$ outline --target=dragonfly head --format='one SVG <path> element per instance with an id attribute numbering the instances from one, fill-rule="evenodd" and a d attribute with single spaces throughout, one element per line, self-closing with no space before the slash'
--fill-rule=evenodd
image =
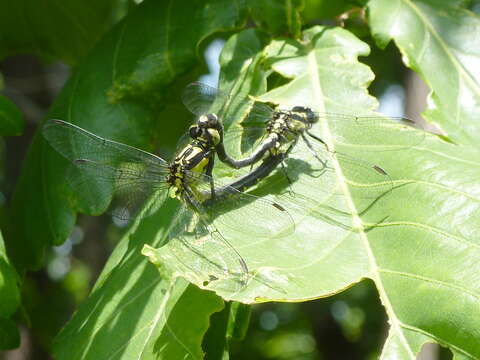
<path id="1" fill-rule="evenodd" d="M 211 113 L 200 116 L 197 122 L 197 123 L 200 127 L 207 128 L 213 128 L 218 129 L 220 125 L 220 123 L 217 115 L 213 113 Z"/>
<path id="2" fill-rule="evenodd" d="M 314 123 L 318 122 L 318 116 L 315 114 L 311 108 L 302 106 L 294 106 L 291 111 L 299 115 L 304 123 L 309 126 L 313 125 Z"/>
<path id="3" fill-rule="evenodd" d="M 208 114 L 200 116 L 196 124 L 191 126 L 189 130 L 189 134 L 191 138 L 205 143 L 210 146 L 215 146 L 219 144 L 222 140 L 223 133 L 221 125 L 216 114 L 210 113 L 212 114 Z"/>

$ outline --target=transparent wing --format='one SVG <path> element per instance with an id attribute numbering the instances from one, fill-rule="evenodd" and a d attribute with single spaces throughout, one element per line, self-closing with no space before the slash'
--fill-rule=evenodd
<path id="1" fill-rule="evenodd" d="M 265 103 L 259 102 L 254 102 L 250 108 L 247 116 L 242 120 L 241 124 L 244 128 L 260 126 L 266 126 L 266 122 L 270 121 L 273 117 L 276 111 L 273 107 L 270 106 Z"/>
<path id="2" fill-rule="evenodd" d="M 101 203 L 109 206 L 108 212 L 118 219 L 127 221 L 137 217 L 142 218 L 152 215 L 162 203 L 165 198 L 168 186 L 165 182 L 164 176 L 160 176 L 150 167 L 149 169 L 141 168 L 138 163 L 125 164 L 120 167 L 112 167 L 103 163 L 83 159 L 75 161 L 75 169 L 68 174 L 67 179 L 70 187 L 78 196 L 82 203 L 93 204 Z M 86 212 L 94 214 L 104 212 L 92 210 L 94 205 L 88 205 L 93 207 Z"/>
<path id="3" fill-rule="evenodd" d="M 193 212 L 184 206 L 174 221 L 175 225 L 169 230 L 169 241 L 166 246 L 175 261 L 172 265 L 179 268 L 180 273 L 185 274 L 193 281 L 207 286 L 211 284 L 217 288 L 220 286 L 224 288 L 228 287 L 230 291 L 238 291 L 245 285 L 248 275 L 248 268 L 243 258 L 213 224 L 205 221 L 204 217 L 197 212 Z M 166 258 L 167 265 L 170 259 Z"/>
<path id="4" fill-rule="evenodd" d="M 415 123 L 409 119 L 401 117 L 373 116 L 360 116 L 324 113 L 315 113 L 320 122 L 327 121 L 329 125 L 329 131 L 336 144 L 368 151 L 378 151 L 399 150 L 413 147 L 422 143 L 425 137 L 425 132 L 417 128 Z M 257 146 L 259 146 L 266 136 L 266 120 L 273 117 L 274 110 L 269 107 L 270 116 L 261 106 L 259 110 L 260 115 L 252 114 L 242 124 L 232 125 L 224 134 L 224 145 L 228 153 L 234 156 L 249 156 Z M 311 132 L 321 138 L 317 124 Z"/>
<path id="5" fill-rule="evenodd" d="M 352 151 L 362 150 L 371 151 L 382 151 L 406 149 L 418 145 L 424 140 L 425 132 L 415 128 L 413 121 L 405 118 L 396 118 L 381 116 L 356 116 L 340 114 L 315 113 L 320 122 L 327 121 L 329 126 L 329 136 L 333 136 L 335 150 L 330 151 L 322 142 L 318 124 L 310 132 L 315 139 L 306 136 L 307 140 L 313 147 L 301 147 L 297 144 L 293 153 L 303 157 L 311 151 L 320 162 L 321 166 L 317 173 L 325 174 L 324 182 L 327 178 L 331 179 L 321 188 L 329 192 L 341 185 L 336 176 L 344 176 L 347 180 L 357 190 L 357 196 L 363 198 L 375 198 L 389 191 L 393 186 L 392 181 L 386 170 L 378 163 L 373 163 L 351 156 L 337 149 Z M 265 141 L 266 129 L 259 123 L 253 123 L 248 126 L 231 127 L 225 135 L 225 146 L 227 153 L 238 159 L 247 157 Z M 288 175 L 296 171 L 292 169 L 287 169 Z M 335 168 L 337 162 L 339 167 Z M 342 192 L 339 188 L 337 192 Z M 341 170 L 342 174 L 337 173 Z"/>
<path id="6" fill-rule="evenodd" d="M 182 101 L 189 111 L 198 116 L 210 113 L 217 113 L 220 108 L 227 102 L 229 96 L 220 92 L 215 88 L 199 82 L 195 82 L 186 86 L 186 87 L 182 95 Z M 220 106 L 214 109 L 214 105 Z"/>
<path id="7" fill-rule="evenodd" d="M 111 203 L 111 211 L 114 216 L 123 220 L 134 218 L 149 199 L 157 199 L 165 193 L 168 164 L 162 159 L 154 155 L 132 147 L 99 137 L 79 127 L 61 120 L 48 120 L 42 130 L 44 137 L 55 150 L 70 161 L 75 167 L 69 173 L 66 180 L 72 189 L 78 196 L 79 206 L 87 212 L 95 214 L 100 213 Z M 150 215 L 155 210 L 151 206 L 151 211 L 143 212 L 142 215 Z"/>
<path id="8" fill-rule="evenodd" d="M 315 191 L 319 190 L 333 195 L 345 195 L 346 188 L 344 188 L 344 184 L 348 185 L 348 189 L 355 198 L 366 199 L 376 199 L 392 190 L 393 186 L 393 182 L 386 169 L 382 168 L 380 164 L 371 163 L 362 159 L 351 156 L 341 152 L 328 150 L 324 144 L 308 138 L 309 145 L 304 141 L 296 147 L 292 153 L 292 160 L 288 162 L 286 169 L 288 175 L 294 178 L 295 173 L 305 173 L 315 180 Z M 297 159 L 308 159 L 307 163 Z M 313 158 L 316 162 L 308 161 Z"/>
<path id="9" fill-rule="evenodd" d="M 223 182 L 202 174 L 187 172 L 187 176 L 192 182 L 191 187 L 192 195 L 197 203 L 197 211 L 205 215 L 205 221 L 214 224 L 226 237 L 226 230 L 232 236 L 237 235 L 274 238 L 287 236 L 293 233 L 295 229 L 295 225 L 289 211 L 289 203 L 279 202 L 270 197 L 259 197 L 239 191 Z M 211 189 L 212 183 L 214 190 L 213 199 Z"/>
<path id="10" fill-rule="evenodd" d="M 195 82 L 187 85 L 182 95 L 182 101 L 188 110 L 198 116 L 211 113 L 223 114 L 224 110 L 232 101 L 232 97 L 228 94 L 208 85 L 199 82 Z M 242 123 L 257 122 L 263 122 L 267 121 L 272 117 L 273 109 L 264 103 L 252 102 L 249 112 L 248 117 L 244 119 Z"/>
<path id="11" fill-rule="evenodd" d="M 329 126 L 330 132 L 333 135 L 336 142 L 344 145 L 361 148 L 361 150 L 374 151 L 381 151 L 396 150 L 408 148 L 421 144 L 425 137 L 425 132 L 417 128 L 415 122 L 407 118 L 401 117 L 391 117 L 382 115 L 362 116 L 358 116 L 345 114 L 323 113 L 315 113 L 319 120 L 319 122 L 326 121 Z"/>
<path id="12" fill-rule="evenodd" d="M 42 129 L 43 135 L 52 147 L 63 156 L 72 162 L 78 159 L 85 159 L 116 165 L 122 163 L 142 163 L 157 166 L 168 167 L 168 163 L 159 157 L 155 155 L 133 147 L 100 137 L 71 123 L 56 119 L 51 119 L 46 122 Z"/>
<path id="13" fill-rule="evenodd" d="M 163 265 L 180 274 L 192 282 L 209 289 L 227 291 L 234 294 L 245 288 L 250 281 L 255 281 L 281 293 L 285 293 L 282 286 L 275 283 L 274 273 L 267 277 L 257 271 L 251 272 L 240 252 L 230 245 L 231 238 L 227 239 L 212 222 L 205 221 L 205 216 L 199 216 L 197 212 L 192 212 L 187 207 L 183 207 L 183 211 L 179 212 L 174 225 L 169 231 L 169 240 L 159 253 Z"/>
<path id="14" fill-rule="evenodd" d="M 237 160 L 241 158 L 249 157 L 262 143 L 268 135 L 266 131 L 266 124 L 257 124 L 250 124 L 247 126 L 243 126 L 233 125 L 229 127 L 228 131 L 225 132 L 223 145 L 225 149 L 226 153 Z"/>
<path id="15" fill-rule="evenodd" d="M 324 176 L 323 182 L 327 181 L 326 178 L 331 179 L 320 189 L 330 192 L 334 189 L 339 186 L 338 176 L 343 176 L 353 185 L 359 190 L 357 196 L 365 198 L 375 198 L 393 188 L 392 180 L 385 169 L 379 164 L 371 163 L 362 159 L 351 156 L 339 151 L 329 151 L 324 144 L 312 138 L 306 137 L 310 147 L 304 143 L 301 147 L 298 143 L 291 154 L 295 157 L 304 158 L 311 158 L 318 160 L 311 168 L 316 169 L 312 174 L 317 177 Z M 248 157 L 252 153 L 254 149 L 260 146 L 265 139 L 265 129 L 261 127 L 250 127 L 240 131 L 236 130 L 227 136 L 232 139 L 225 143 L 226 151 L 232 156 L 236 156 L 236 159 Z M 311 169 L 300 170 L 306 165 L 289 165 L 286 169 L 287 176 L 293 181 L 298 173 L 304 171 L 309 172 Z M 335 163 L 338 163 L 339 167 L 335 169 Z M 336 193 L 341 192 L 341 189 L 337 189 Z M 342 175 L 338 174 L 341 169 Z"/>

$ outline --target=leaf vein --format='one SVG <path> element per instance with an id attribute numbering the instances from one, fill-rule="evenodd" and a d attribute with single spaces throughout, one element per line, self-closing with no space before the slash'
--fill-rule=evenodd
<path id="1" fill-rule="evenodd" d="M 440 280 L 428 277 L 428 276 L 419 275 L 402 271 L 399 271 L 379 268 L 380 272 L 404 277 L 416 280 L 419 280 L 436 284 L 441 285 L 448 288 L 454 289 L 469 295 L 477 299 L 480 299 L 480 295 L 459 285 L 451 284 L 445 281 Z"/>
<path id="2" fill-rule="evenodd" d="M 399 226 L 409 226 L 423 228 L 429 232 L 435 232 L 447 238 L 451 238 L 456 240 L 469 246 L 480 248 L 480 245 L 470 241 L 466 239 L 452 234 L 433 226 L 417 222 L 400 221 L 398 222 L 383 222 L 375 225 L 376 227 Z"/>
<path id="3" fill-rule="evenodd" d="M 455 345 L 444 340 L 424 330 L 414 326 L 405 324 L 406 323 L 400 323 L 400 326 L 405 329 L 408 330 L 420 333 L 435 340 L 438 343 L 447 345 L 453 349 L 472 359 L 477 360 L 478 360 L 478 358 L 469 353 Z"/>

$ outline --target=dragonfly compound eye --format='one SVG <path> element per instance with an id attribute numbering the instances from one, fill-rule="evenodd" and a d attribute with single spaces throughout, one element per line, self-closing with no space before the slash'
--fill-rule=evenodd
<path id="1" fill-rule="evenodd" d="M 189 129 L 189 134 L 191 138 L 195 139 L 201 136 L 202 132 L 200 128 L 196 125 L 192 125 Z"/>
<path id="2" fill-rule="evenodd" d="M 198 126 L 205 127 L 207 127 L 209 122 L 209 120 L 208 115 L 203 115 L 199 117 L 197 122 Z"/>
<path id="3" fill-rule="evenodd" d="M 307 110 L 306 114 L 307 118 L 307 121 L 312 124 L 318 122 L 318 117 L 310 108 L 306 108 Z"/>
<path id="4" fill-rule="evenodd" d="M 216 114 L 212 113 L 208 114 L 206 116 L 208 120 L 208 123 L 207 123 L 209 127 L 216 127 L 216 126 L 218 123 L 218 118 Z"/>
<path id="5" fill-rule="evenodd" d="M 312 124 L 317 122 L 318 120 L 318 118 L 313 111 L 308 107 L 300 106 L 296 106 L 292 108 L 292 112 L 296 112 L 297 113 L 302 114 L 307 123 L 308 123 Z"/>

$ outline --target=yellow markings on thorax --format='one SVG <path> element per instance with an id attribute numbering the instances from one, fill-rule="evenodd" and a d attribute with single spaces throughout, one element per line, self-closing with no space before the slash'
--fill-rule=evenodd
<path id="1" fill-rule="evenodd" d="M 206 152 L 204 147 L 199 144 L 190 144 L 183 149 L 174 160 L 174 167 L 176 170 L 173 174 L 173 183 L 169 190 L 169 196 L 173 198 L 177 198 L 184 189 L 185 173 L 186 170 L 197 173 L 204 173 L 206 168 L 208 165 L 210 160 L 208 156 L 205 156 Z M 188 176 L 189 182 L 192 180 Z M 194 185 L 189 183 L 189 186 Z"/>
<path id="2" fill-rule="evenodd" d="M 212 143 L 211 145 L 215 146 L 219 144 L 221 141 L 221 137 L 219 131 L 215 129 L 211 128 L 209 129 L 207 129 L 207 131 L 209 134 L 211 138 Z"/>
<path id="3" fill-rule="evenodd" d="M 182 159 L 182 165 L 187 166 L 191 165 L 194 161 L 198 161 L 197 159 L 201 157 L 201 160 L 194 166 L 190 168 L 190 171 L 201 173 L 204 172 L 205 169 L 209 162 L 209 158 L 202 155 L 205 153 L 205 152 L 203 148 L 195 145 L 190 147 L 191 151 Z"/>

